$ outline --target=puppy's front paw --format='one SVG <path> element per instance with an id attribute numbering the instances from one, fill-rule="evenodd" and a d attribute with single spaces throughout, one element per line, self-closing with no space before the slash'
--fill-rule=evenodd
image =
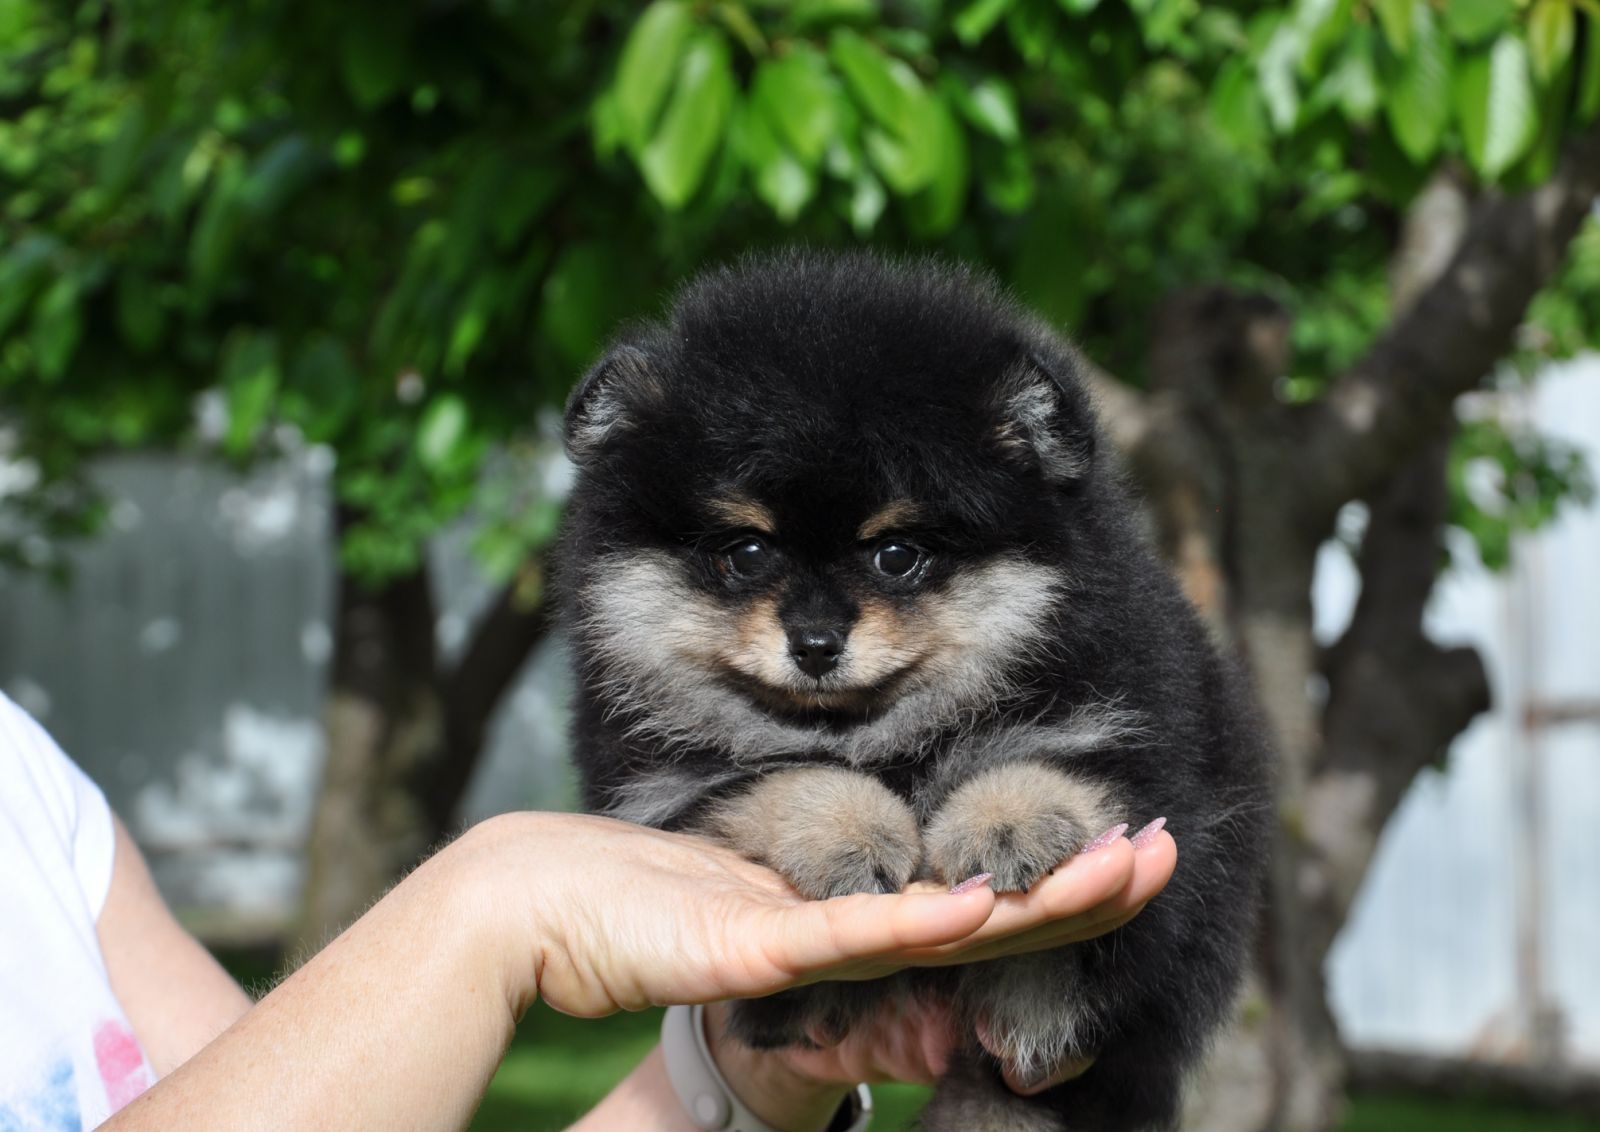
<path id="1" fill-rule="evenodd" d="M 1011 762 L 986 771 L 957 788 L 934 815 L 923 835 L 928 861 L 941 879 L 950 885 L 981 873 L 992 873 L 995 891 L 1024 891 L 1115 821 L 1104 788 L 1050 767 Z"/>
<path id="2" fill-rule="evenodd" d="M 855 893 L 890 893 L 900 891 L 914 874 L 922 858 L 921 836 L 914 814 L 900 798 L 875 779 L 840 768 L 803 768 L 767 775 L 742 794 L 719 805 L 708 818 L 708 829 L 745 855 L 778 871 L 803 895 L 814 900 Z"/>

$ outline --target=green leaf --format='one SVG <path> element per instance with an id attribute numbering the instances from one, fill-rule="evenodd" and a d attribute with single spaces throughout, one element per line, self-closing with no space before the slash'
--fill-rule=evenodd
<path id="1" fill-rule="evenodd" d="M 1101 0 L 1059 0 L 1060 4 L 1069 14 L 1078 15 L 1087 14 L 1099 6 Z"/>
<path id="2" fill-rule="evenodd" d="M 347 89 L 358 106 L 369 111 L 387 100 L 399 90 L 410 67 L 407 39 L 410 27 L 401 16 L 401 10 L 384 12 L 380 17 L 346 20 L 341 56 L 341 72 Z"/>
<path id="3" fill-rule="evenodd" d="M 924 134 L 913 143 L 905 142 L 886 131 L 869 126 L 863 133 L 864 148 L 872 165 L 898 196 L 910 196 L 922 190 L 934 176 L 938 157 L 934 139 L 930 134 Z"/>
<path id="4" fill-rule="evenodd" d="M 1408 54 L 1411 48 L 1413 27 L 1417 11 L 1424 6 L 1419 0 L 1373 0 L 1373 7 L 1377 14 L 1386 40 L 1396 53 L 1403 55 Z"/>
<path id="5" fill-rule="evenodd" d="M 97 175 L 101 187 L 111 199 L 116 200 L 130 184 L 142 158 L 146 156 L 145 144 L 149 133 L 149 125 L 144 103 L 140 100 L 130 103 L 121 116 L 116 132 L 100 152 Z"/>
<path id="6" fill-rule="evenodd" d="M 1362 126 L 1370 124 L 1380 105 L 1381 97 L 1378 76 L 1374 60 L 1375 34 L 1370 25 L 1360 25 L 1353 30 L 1337 63 L 1327 79 L 1324 90 L 1333 97 L 1347 121 Z"/>
<path id="7" fill-rule="evenodd" d="M 1028 66 L 1036 68 L 1043 64 L 1056 40 L 1058 18 L 1048 0 L 1019 0 L 1006 17 L 1007 33 L 1013 45 Z"/>
<path id="8" fill-rule="evenodd" d="M 1059 185 L 1043 195 L 1028 215 L 1010 276 L 1022 298 L 1059 326 L 1078 325 L 1089 296 L 1086 282 L 1093 257 L 1090 241 L 1091 229 L 1081 211 L 1081 206 L 1068 187 Z"/>
<path id="9" fill-rule="evenodd" d="M 1012 6 L 1015 0 L 972 0 L 953 17 L 951 25 L 958 39 L 965 45 L 969 47 L 979 43 L 1005 15 Z"/>
<path id="10" fill-rule="evenodd" d="M 1223 64 L 1213 85 L 1210 97 L 1211 116 L 1219 131 L 1237 146 L 1249 149 L 1259 148 L 1267 138 L 1268 128 L 1263 105 L 1247 59 L 1235 56 Z"/>
<path id="11" fill-rule="evenodd" d="M 165 312 L 156 283 L 144 273 L 133 270 L 125 270 L 117 277 L 115 294 L 117 326 L 123 340 L 135 354 L 148 354 L 160 342 L 165 326 Z"/>
<path id="12" fill-rule="evenodd" d="M 966 137 L 953 111 L 941 100 L 934 99 L 932 120 L 937 156 L 931 180 L 927 187 L 907 202 L 907 216 L 916 235 L 927 240 L 945 234 L 959 221 L 965 210 L 970 172 Z"/>
<path id="13" fill-rule="evenodd" d="M 4 334 L 32 300 L 38 288 L 48 274 L 50 260 L 57 253 L 57 244 L 52 238 L 36 233 L 30 233 L 21 237 L 14 245 L 0 254 L 0 335 Z"/>
<path id="14" fill-rule="evenodd" d="M 779 59 L 766 61 L 758 66 L 752 85 L 751 104 L 765 119 L 777 136 L 808 169 L 815 169 L 839 131 L 841 115 L 839 107 L 842 92 L 820 53 L 802 45 Z"/>
<path id="15" fill-rule="evenodd" d="M 679 79 L 658 131 L 639 156 L 640 169 L 651 192 L 668 210 L 682 208 L 692 197 L 723 138 L 725 123 L 734 98 L 734 83 L 727 42 L 720 33 L 706 31 L 697 35 L 683 56 Z"/>
<path id="16" fill-rule="evenodd" d="M 1535 76 L 1541 84 L 1549 84 L 1571 57 L 1575 40 L 1576 14 L 1570 0 L 1536 0 L 1529 15 L 1528 30 L 1528 52 Z"/>
<path id="17" fill-rule="evenodd" d="M 1013 143 L 1020 138 L 1020 121 L 1016 93 L 1004 79 L 990 75 L 967 86 L 957 80 L 948 83 L 947 90 L 968 120 L 978 129 L 1002 142 Z"/>
<path id="18" fill-rule="evenodd" d="M 833 37 L 830 54 L 857 102 L 876 125 L 863 130 L 863 144 L 867 155 L 892 190 L 907 197 L 923 189 L 934 176 L 940 155 L 935 101 L 906 62 L 891 57 L 852 31 L 839 31 Z"/>
<path id="19" fill-rule="evenodd" d="M 781 143 L 767 117 L 753 109 L 741 119 L 738 137 L 744 163 L 751 169 L 757 194 L 785 224 L 795 220 L 815 193 L 817 185 L 815 174 Z"/>
<path id="20" fill-rule="evenodd" d="M 230 152 L 220 161 L 209 191 L 201 207 L 189 244 L 189 266 L 194 279 L 196 297 L 203 302 L 209 299 L 227 270 L 244 216 L 243 188 L 245 181 L 244 163 L 238 154 Z"/>
<path id="21" fill-rule="evenodd" d="M 852 184 L 848 211 L 851 224 L 858 237 L 864 238 L 869 235 L 886 207 L 888 197 L 883 185 L 871 172 L 863 168 L 857 174 Z"/>
<path id="22" fill-rule="evenodd" d="M 1352 24 L 1353 0 L 1297 0 L 1293 10 L 1292 20 L 1300 30 L 1304 45 L 1298 63 L 1300 76 L 1309 80 L 1322 75 L 1327 55 L 1347 38 Z"/>
<path id="23" fill-rule="evenodd" d="M 632 29 L 622 50 L 612 91 L 616 115 L 622 136 L 636 152 L 641 151 L 653 135 L 657 120 L 679 69 L 694 23 L 691 6 L 678 0 L 657 0 L 646 8 Z"/>
<path id="24" fill-rule="evenodd" d="M 856 101 L 869 117 L 901 138 L 907 138 L 924 123 L 927 93 L 913 70 L 903 61 L 888 55 L 862 36 L 848 29 L 835 32 L 830 45 L 830 55 Z"/>
<path id="25" fill-rule="evenodd" d="M 499 305 L 504 282 L 498 273 L 486 272 L 478 277 L 456 317 L 442 367 L 443 372 L 450 375 L 458 375 L 464 371 L 468 362 L 482 340 Z"/>
<path id="26" fill-rule="evenodd" d="M 1419 4 L 1413 15 L 1411 53 L 1400 63 L 1399 72 L 1391 83 L 1385 107 L 1387 120 L 1398 144 L 1413 162 L 1426 162 L 1437 150 L 1450 116 L 1452 52 L 1450 41 L 1442 34 L 1429 7 Z"/>
<path id="27" fill-rule="evenodd" d="M 1458 42 L 1470 45 L 1481 43 L 1499 34 L 1509 26 L 1516 7 L 1514 0 L 1451 0 L 1441 6 L 1442 19 L 1447 30 Z"/>
<path id="28" fill-rule="evenodd" d="M 30 339 L 35 355 L 36 367 L 41 377 L 48 381 L 57 379 L 63 374 L 82 336 L 84 323 L 78 278 L 64 273 L 44 290 L 33 310 Z"/>
<path id="29" fill-rule="evenodd" d="M 1259 87 L 1273 127 L 1278 133 L 1287 133 L 1295 126 L 1299 112 L 1299 94 L 1295 75 L 1305 43 L 1303 33 L 1292 20 L 1284 19 L 1276 28 L 1257 62 Z"/>
<path id="30" fill-rule="evenodd" d="M 1518 38 L 1508 36 L 1499 38 L 1488 52 L 1477 52 L 1460 62 L 1456 79 L 1456 102 L 1465 149 L 1474 167 L 1487 179 L 1497 179 L 1524 153 L 1537 134 L 1538 121 L 1535 94 L 1530 75 L 1527 49 Z"/>
<path id="31" fill-rule="evenodd" d="M 627 132 L 624 128 L 621 114 L 618 108 L 615 89 L 611 88 L 601 92 L 592 103 L 590 113 L 591 128 L 596 155 L 604 159 L 612 157 L 618 149 L 628 142 Z"/>
<path id="32" fill-rule="evenodd" d="M 450 469 L 454 463 L 458 448 L 469 435 L 470 416 L 465 402 L 456 394 L 444 394 L 432 400 L 422 415 L 416 436 L 416 451 L 423 464 L 431 471 L 437 472 Z"/>
<path id="33" fill-rule="evenodd" d="M 541 329 L 558 353 L 563 364 L 576 367 L 589 363 L 606 336 L 614 331 L 617 320 L 629 313 L 630 297 L 628 286 L 634 266 L 623 248 L 596 241 L 570 245 L 551 268 L 542 293 Z"/>
<path id="34" fill-rule="evenodd" d="M 276 211 L 313 178 L 323 159 L 309 142 L 298 133 L 292 133 L 277 140 L 267 147 L 253 163 L 240 189 L 240 204 L 255 219 L 261 219 Z"/>
<path id="35" fill-rule="evenodd" d="M 1600 110 L 1600 22 L 1592 15 L 1587 17 L 1585 41 L 1579 76 L 1575 108 L 1576 115 L 1581 122 L 1589 122 Z"/>
<path id="36" fill-rule="evenodd" d="M 224 344 L 221 361 L 221 376 L 228 412 L 228 422 L 223 441 L 224 451 L 236 458 L 241 458 L 249 453 L 269 415 L 280 383 L 276 338 L 271 334 L 245 329 L 235 331 Z"/>
<path id="37" fill-rule="evenodd" d="M 1035 197 L 1036 185 L 1030 156 L 1025 146 L 1019 143 L 1002 149 L 997 159 L 978 161 L 977 166 L 981 186 L 986 199 L 1000 211 L 1012 214 L 1021 214 L 1031 206 Z"/>

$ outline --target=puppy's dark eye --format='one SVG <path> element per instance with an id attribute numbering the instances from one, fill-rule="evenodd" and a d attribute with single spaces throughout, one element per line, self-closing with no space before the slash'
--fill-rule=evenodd
<path id="1" fill-rule="evenodd" d="M 922 560 L 922 553 L 916 548 L 904 543 L 890 542 L 879 547 L 874 556 L 874 566 L 881 573 L 890 577 L 899 578 L 905 577 L 915 570 Z"/>
<path id="2" fill-rule="evenodd" d="M 725 561 L 733 573 L 741 577 L 752 578 L 761 574 L 772 561 L 772 551 L 762 540 L 752 537 L 746 537 L 732 544 L 723 551 Z"/>

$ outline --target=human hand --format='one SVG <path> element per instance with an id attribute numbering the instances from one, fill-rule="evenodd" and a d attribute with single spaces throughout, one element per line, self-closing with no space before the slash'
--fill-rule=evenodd
<path id="1" fill-rule="evenodd" d="M 960 1039 L 948 1010 L 933 1002 L 889 1002 L 863 1027 L 856 1029 L 836 1044 L 827 1044 L 818 1033 L 818 1048 L 783 1050 L 761 1055 L 781 1059 L 792 1072 L 812 1081 L 842 1086 L 858 1082 L 895 1081 L 930 1084 L 942 1076 Z M 1132 918 L 1167 882 L 1176 863 L 1175 844 L 1158 823 L 1120 845 L 1133 845 L 1134 874 L 1125 890 L 1090 913 L 982 944 L 973 941 L 967 950 L 941 953 L 938 962 L 969 961 L 1064 945 L 1105 933 Z M 1065 1063 L 1044 1080 L 1024 1082 L 1007 1066 L 1002 1071 L 1009 1088 L 1021 1095 L 1035 1095 L 1084 1073 L 1094 1064 L 1091 1058 Z M 980 1019 L 976 1037 L 988 1049 L 988 1035 Z M 708 1015 L 714 1028 L 718 1015 Z M 988 1051 L 1002 1057 L 998 1047 Z"/>
<path id="2" fill-rule="evenodd" d="M 896 895 L 857 895 L 807 902 L 772 872 L 702 839 L 585 815 L 518 813 L 481 823 L 450 848 L 461 883 L 472 885 L 487 917 L 499 924 L 505 990 L 519 1014 L 540 994 L 555 1009 L 585 1018 L 655 1005 L 758 996 L 810 981 L 872 979 L 911 965 L 951 964 L 1052 947 L 1108 931 L 1131 916 L 1164 885 L 1176 861 L 1176 847 L 1164 833 L 1142 854 L 1124 839 L 1068 862 L 1030 892 L 997 896 L 985 886 L 957 895 L 924 889 Z"/>

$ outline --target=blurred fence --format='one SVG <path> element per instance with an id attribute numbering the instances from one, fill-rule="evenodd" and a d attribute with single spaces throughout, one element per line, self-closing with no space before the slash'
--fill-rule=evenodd
<path id="1" fill-rule="evenodd" d="M 332 589 L 326 457 L 312 449 L 242 478 L 213 466 L 153 456 L 107 460 L 100 473 L 119 499 L 108 534 L 80 551 L 73 585 L 59 590 L 39 579 L 0 575 L 0 686 L 39 717 L 99 781 L 145 843 L 168 896 L 210 937 L 252 938 L 276 931 L 292 909 L 320 756 L 319 693 L 331 646 L 328 618 Z M 1350 1042 L 1519 1061 L 1564 1056 L 1600 1064 L 1600 718 L 1588 713 L 1600 699 L 1599 512 L 1569 513 L 1553 531 L 1526 541 L 1509 578 L 1487 575 L 1468 552 L 1437 593 L 1429 621 L 1436 637 L 1478 643 L 1488 658 L 1498 708 L 1457 742 L 1446 770 L 1425 772 L 1386 833 L 1378 861 L 1328 966 L 1332 1003 Z M 572 795 L 564 760 L 564 680 L 557 648 L 538 654 L 498 715 L 485 765 L 467 801 L 468 817 L 506 806 L 561 807 Z M 1541 428 L 1587 446 L 1592 466 L 1600 467 L 1600 366 L 1586 362 L 1542 381 L 1524 408 Z M 442 647 L 458 644 L 487 593 L 455 537 L 435 547 Z M 1344 552 L 1329 548 L 1319 574 L 1317 605 L 1323 635 L 1336 634 L 1354 599 L 1355 578 Z"/>
<path id="2" fill-rule="evenodd" d="M 333 645 L 329 622 L 334 583 L 327 454 L 313 448 L 242 477 L 212 464 L 150 455 L 103 461 L 97 475 L 116 498 L 108 532 L 75 553 L 72 583 L 60 588 L 41 578 L 0 574 L 0 687 L 45 723 L 65 749 L 95 777 L 146 849 L 160 884 L 188 921 L 211 938 L 253 940 L 280 931 L 299 896 L 301 857 L 321 762 L 320 703 L 324 675 Z M 545 648 L 534 659 L 501 708 L 479 776 L 464 804 L 469 818 L 512 806 L 561 807 L 571 797 L 564 747 L 564 676 L 557 648 Z M 463 536 L 437 540 L 430 563 L 440 594 L 439 638 L 446 656 L 459 644 L 490 591 L 466 557 Z"/>

